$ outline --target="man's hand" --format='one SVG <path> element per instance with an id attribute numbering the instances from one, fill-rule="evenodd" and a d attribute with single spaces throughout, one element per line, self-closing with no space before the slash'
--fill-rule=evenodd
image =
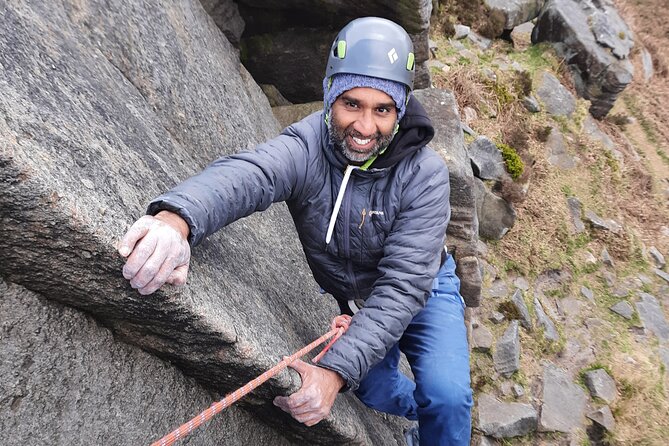
<path id="1" fill-rule="evenodd" d="M 140 294 L 145 295 L 153 293 L 165 283 L 176 285 L 184 285 L 186 281 L 190 259 L 190 247 L 187 241 L 189 230 L 188 224 L 177 214 L 166 211 L 162 211 L 155 216 L 145 216 L 136 221 L 121 240 L 118 251 L 127 260 L 123 270 L 123 275 Z"/>
<path id="2" fill-rule="evenodd" d="M 301 374 L 302 384 L 300 390 L 287 397 L 278 395 L 274 400 L 274 404 L 292 416 L 298 421 L 308 426 L 313 426 L 328 416 L 338 393 L 345 383 L 342 377 L 336 372 L 319 367 L 310 365 L 298 359 L 289 366 Z"/>

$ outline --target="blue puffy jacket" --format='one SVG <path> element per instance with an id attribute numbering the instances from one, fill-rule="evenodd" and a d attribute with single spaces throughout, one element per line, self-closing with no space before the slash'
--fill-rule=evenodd
<path id="1" fill-rule="evenodd" d="M 399 131 L 386 151 L 366 171 L 348 165 L 345 158 L 329 144 L 327 130 L 322 113 L 316 113 L 288 127 L 277 137 L 249 151 L 218 159 L 199 174 L 187 180 L 151 203 L 148 212 L 154 214 L 163 209 L 175 211 L 187 221 L 190 227 L 190 242 L 194 247 L 210 234 L 238 219 L 268 208 L 273 202 L 286 201 L 292 216 L 309 265 L 318 284 L 336 298 L 343 311 L 347 310 L 347 300 L 365 301 L 363 308 L 355 314 L 349 329 L 321 360 L 320 365 L 337 372 L 346 380 L 347 388 L 355 389 L 371 367 L 378 363 L 399 339 L 412 319 L 424 306 L 440 264 L 446 229 L 450 215 L 448 170 L 440 156 L 426 146 L 435 133 L 421 104 L 411 96 Z M 330 241 L 326 242 L 328 227 L 334 214 L 333 230 Z M 341 194 L 341 205 L 335 210 L 337 196 Z"/>

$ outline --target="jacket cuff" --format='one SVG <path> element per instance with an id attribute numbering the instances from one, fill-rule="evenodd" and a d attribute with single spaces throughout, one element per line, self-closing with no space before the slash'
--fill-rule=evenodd
<path id="1" fill-rule="evenodd" d="M 198 226 L 192 215 L 184 208 L 178 204 L 170 201 L 161 197 L 158 197 L 149 204 L 146 213 L 148 215 L 154 216 L 161 211 L 165 210 L 178 214 L 188 225 L 190 230 L 187 240 L 189 244 L 193 247 L 200 243 L 202 238 L 198 230 Z"/>

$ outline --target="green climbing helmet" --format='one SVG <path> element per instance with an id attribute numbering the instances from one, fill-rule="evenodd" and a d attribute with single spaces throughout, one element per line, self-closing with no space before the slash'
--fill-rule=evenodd
<path id="1" fill-rule="evenodd" d="M 399 25 L 389 20 L 377 17 L 366 17 L 353 20 L 342 29 L 334 41 L 328 59 L 326 70 L 327 78 L 339 73 L 346 73 L 363 75 L 400 82 L 412 90 L 415 71 L 415 59 L 412 42 L 406 31 Z"/>

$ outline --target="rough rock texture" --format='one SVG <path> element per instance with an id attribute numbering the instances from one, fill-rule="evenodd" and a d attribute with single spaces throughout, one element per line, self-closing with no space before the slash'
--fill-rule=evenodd
<path id="1" fill-rule="evenodd" d="M 503 13 L 506 20 L 505 29 L 512 29 L 519 25 L 532 20 L 538 16 L 541 9 L 545 2 L 545 0 L 484 0 L 484 2 L 491 11 L 500 11 Z"/>
<path id="2" fill-rule="evenodd" d="M 576 104 L 574 96 L 568 91 L 552 73 L 546 71 L 542 73 L 537 89 L 537 94 L 539 98 L 544 104 L 546 112 L 552 115 L 561 116 L 570 116 L 574 113 Z"/>
<path id="3" fill-rule="evenodd" d="M 482 238 L 492 240 L 500 240 L 509 230 L 515 224 L 516 214 L 512 206 L 505 200 L 488 190 L 485 184 L 476 177 L 474 181 L 476 197 L 476 204 L 479 226 L 479 234 Z"/>
<path id="4" fill-rule="evenodd" d="M 641 292 L 639 295 L 641 299 L 635 304 L 640 318 L 645 328 L 650 331 L 663 343 L 669 342 L 669 324 L 664 315 L 663 310 L 658 301 L 655 297 L 647 293 Z"/>
<path id="5" fill-rule="evenodd" d="M 612 107 L 617 97 L 631 81 L 633 76 L 633 66 L 627 57 L 634 43 L 630 31 L 610 2 L 595 0 L 548 0 L 537 20 L 532 37 L 534 42 L 553 42 L 559 54 L 563 56 L 571 69 L 579 95 L 591 101 L 590 113 L 597 118 L 605 116 Z"/>
<path id="6" fill-rule="evenodd" d="M 455 99 L 451 92 L 437 89 L 415 90 L 414 95 L 424 106 L 432 120 L 436 134 L 429 146 L 442 155 L 449 169 L 451 192 L 450 196 L 451 218 L 448 228 L 446 242 L 449 252 L 453 251 L 457 266 L 456 272 L 461 280 L 461 293 L 468 306 L 473 307 L 480 305 L 482 277 L 479 265 L 477 249 L 479 222 L 476 211 L 476 198 L 474 192 L 474 179 L 466 150 Z"/>
<path id="7" fill-rule="evenodd" d="M 416 69 L 415 88 L 426 88 L 430 86 L 430 76 L 425 63 L 429 58 L 428 28 L 432 7 L 431 0 L 405 0 L 393 2 L 374 0 L 363 2 L 346 0 L 334 2 L 330 0 L 239 0 L 240 13 L 247 25 L 242 42 L 242 60 L 256 80 L 275 85 L 287 99 L 293 102 L 308 102 L 322 99 L 322 82 L 329 49 L 338 31 L 352 19 L 367 16 L 378 16 L 393 20 L 403 26 L 412 37 L 416 59 Z"/>
<path id="8" fill-rule="evenodd" d="M 498 400 L 493 395 L 483 394 L 478 397 L 478 427 L 484 434 L 498 438 L 505 438 L 521 436 L 535 431 L 537 426 L 537 412 L 531 405 L 518 403 L 505 403 Z"/>
<path id="9" fill-rule="evenodd" d="M 227 393 L 325 331 L 335 311 L 335 303 L 318 294 L 284 206 L 276 206 L 262 214 L 233 224 L 195 250 L 188 286 L 180 290 L 166 289 L 148 298 L 138 295 L 120 275 L 122 262 L 115 250 L 115 243 L 133 220 L 143 214 L 148 200 L 193 173 L 221 154 L 246 148 L 275 134 L 278 128 L 264 95 L 235 57 L 235 51 L 197 1 L 163 2 L 148 0 L 130 9 L 123 1 L 34 2 L 0 8 L 0 210 L 0 276 L 54 300 L 88 311 L 123 339 L 172 362 L 204 387 Z M 309 430 L 288 418 L 270 403 L 275 395 L 296 389 L 300 380 L 293 371 L 283 373 L 241 403 L 260 419 L 280 425 L 282 436 L 312 444 L 393 444 L 401 435 L 400 426 L 365 408 L 351 396 L 338 397 L 332 417 Z"/>
<path id="10" fill-rule="evenodd" d="M 550 341 L 555 342 L 559 340 L 559 334 L 557 330 L 553 321 L 547 316 L 541 303 L 535 295 L 534 302 L 534 307 L 537 319 L 537 326 L 541 327 L 543 331 L 544 338 Z"/>
<path id="11" fill-rule="evenodd" d="M 610 310 L 624 318 L 628 320 L 632 319 L 634 312 L 634 310 L 630 304 L 626 301 L 620 301 L 609 308 Z"/>
<path id="12" fill-rule="evenodd" d="M 0 311 L 3 316 L 0 334 L 3 356 L 0 366 L 3 384 L 0 388 L 0 428 L 5 446 L 34 444 L 107 445 L 149 444 L 165 435 L 209 406 L 217 398 L 171 365 L 140 349 L 114 340 L 113 334 L 85 313 L 46 299 L 17 285 L 0 283 Z M 243 409 L 233 406 L 193 433 L 184 444 L 199 445 L 287 445 L 292 444 Z"/>
<path id="13" fill-rule="evenodd" d="M 494 364 L 496 371 L 506 377 L 510 377 L 513 373 L 519 369 L 520 363 L 520 345 L 518 321 L 514 320 L 510 324 L 501 338 L 497 342 L 493 355 Z"/>
<path id="14" fill-rule="evenodd" d="M 615 429 L 615 420 L 609 406 L 604 406 L 596 410 L 587 414 L 587 417 L 608 431 L 612 433 Z"/>
<path id="15" fill-rule="evenodd" d="M 501 180 L 506 174 L 505 166 L 501 151 L 497 148 L 496 144 L 485 136 L 480 136 L 467 147 L 471 162 L 472 168 L 476 177 L 485 180 Z"/>
<path id="16" fill-rule="evenodd" d="M 489 352 L 492 346 L 494 341 L 492 332 L 488 328 L 484 326 L 477 326 L 472 331 L 472 349 L 478 351 L 485 352 Z"/>
<path id="17" fill-rule="evenodd" d="M 585 411 L 587 398 L 582 388 L 571 381 L 565 371 L 551 364 L 547 364 L 544 368 L 543 385 L 543 401 L 539 425 L 539 431 L 548 431 L 571 432 L 581 426 Z"/>
<path id="18" fill-rule="evenodd" d="M 585 373 L 585 383 L 593 398 L 599 398 L 611 405 L 617 398 L 617 391 L 615 382 L 604 369 L 596 369 Z"/>
<path id="19" fill-rule="evenodd" d="M 323 109 L 323 102 L 321 101 L 307 103 L 272 107 L 272 112 L 282 128 L 286 127 L 293 123 L 298 121 L 307 116 Z"/>
<path id="20" fill-rule="evenodd" d="M 512 302 L 519 314 L 520 318 L 520 322 L 523 327 L 528 331 L 532 331 L 533 328 L 531 318 L 527 306 L 523 297 L 523 292 L 519 289 L 517 289 L 512 296 L 511 299 Z"/>
<path id="21" fill-rule="evenodd" d="M 222 32 L 235 47 L 239 46 L 245 25 L 244 21 L 239 12 L 237 4 L 232 0 L 199 0 L 204 8 L 211 17 Z"/>

